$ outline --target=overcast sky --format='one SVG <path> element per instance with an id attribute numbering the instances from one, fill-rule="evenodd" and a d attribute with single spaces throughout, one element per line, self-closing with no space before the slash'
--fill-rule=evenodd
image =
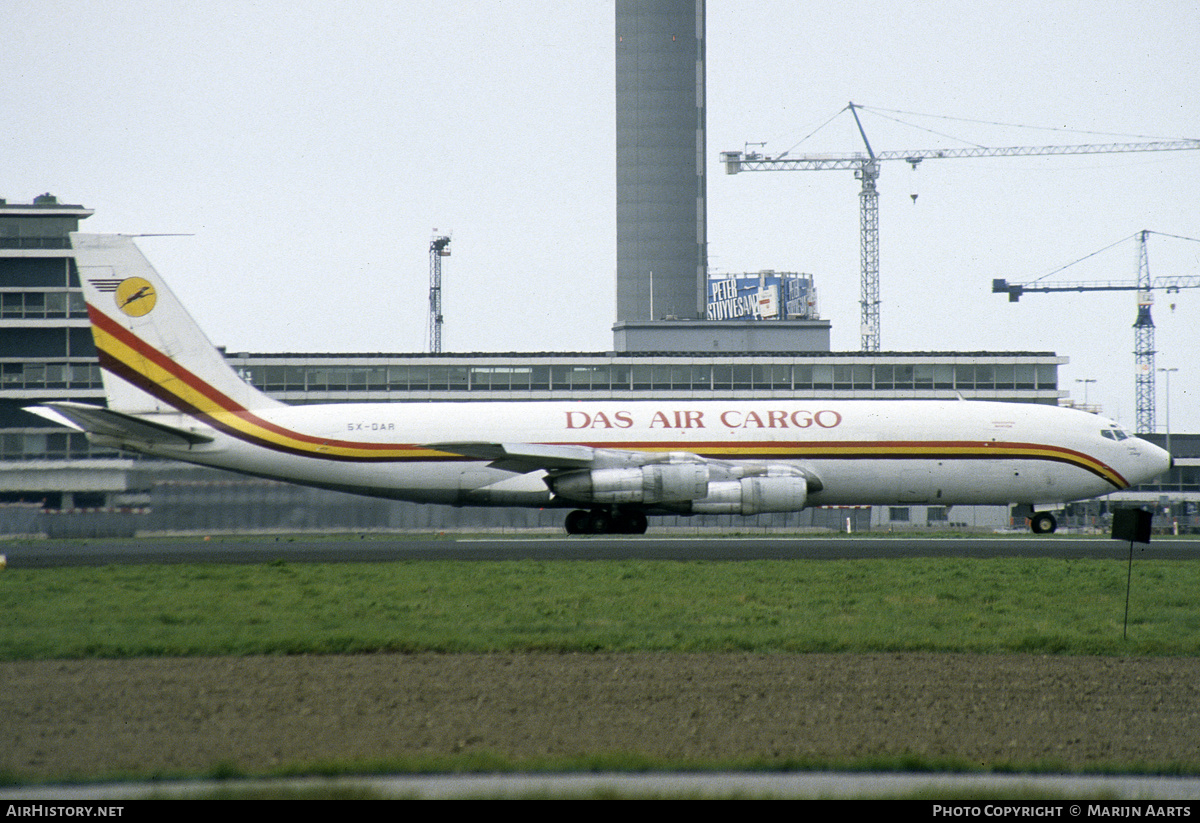
<path id="1" fill-rule="evenodd" d="M 22 203 L 45 191 L 97 210 L 83 225 L 91 232 L 188 233 L 190 237 L 146 238 L 139 243 L 214 340 L 234 351 L 420 351 L 426 347 L 429 239 L 435 230 L 454 236 L 446 264 L 444 348 L 449 351 L 603 351 L 611 348 L 615 305 L 614 11 L 610 0 L 286 0 L 181 3 L 152 0 L 0 0 L 6 31 L 0 62 L 0 197 Z M 862 149 L 846 102 L 872 107 L 863 122 L 875 151 L 967 146 L 1022 146 L 1200 137 L 1200 3 L 1190 0 L 1059 2 L 710 2 L 707 10 L 710 265 L 717 271 L 785 270 L 813 273 L 835 351 L 859 348 L 858 182 L 849 170 L 724 175 L 718 153 L 764 141 L 767 153 L 843 153 Z M 1072 360 L 1060 370 L 1061 385 L 1131 426 L 1134 422 L 1134 293 L 1029 295 L 1016 305 L 989 291 L 992 279 L 1136 280 L 1136 232 L 1200 238 L 1200 151 L 951 160 L 885 164 L 879 179 L 883 350 L 1054 351 Z M 1171 367 L 1171 430 L 1200 432 L 1199 290 L 1156 296 L 1158 367 Z M 1148 246 L 1152 275 L 1200 275 L 1200 243 L 1155 235 Z M 1166 394 L 1160 374 L 1157 424 L 1165 427 Z"/>

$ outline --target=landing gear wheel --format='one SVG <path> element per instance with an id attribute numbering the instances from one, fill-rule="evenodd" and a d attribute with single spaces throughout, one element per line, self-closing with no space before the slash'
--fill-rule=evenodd
<path id="1" fill-rule="evenodd" d="M 569 513 L 565 520 L 565 529 L 568 534 L 643 534 L 647 531 L 648 522 L 645 514 L 636 511 L 611 514 L 602 510 L 576 510 Z"/>
<path id="2" fill-rule="evenodd" d="M 1050 512 L 1039 512 L 1033 514 L 1030 519 L 1030 523 L 1031 531 L 1036 534 L 1050 534 L 1055 532 L 1057 525 L 1055 517 Z"/>
<path id="3" fill-rule="evenodd" d="M 593 534 L 607 534 L 613 532 L 614 520 L 607 512 L 597 510 L 588 513 L 582 522 L 584 533 Z"/>
<path id="4" fill-rule="evenodd" d="M 614 532 L 622 534 L 643 534 L 647 531 L 648 522 L 646 516 L 640 512 L 630 512 L 620 514 L 615 518 L 614 525 Z"/>
<path id="5" fill-rule="evenodd" d="M 586 533 L 586 521 L 590 513 L 584 510 L 574 510 L 567 515 L 565 522 L 565 530 L 570 535 Z"/>

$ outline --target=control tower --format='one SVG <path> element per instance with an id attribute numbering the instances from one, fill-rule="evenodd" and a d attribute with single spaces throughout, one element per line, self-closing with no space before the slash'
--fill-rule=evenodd
<path id="1" fill-rule="evenodd" d="M 706 174 L 705 0 L 615 0 L 617 263 L 617 313 L 613 329 L 615 352 L 672 352 L 829 351 L 829 322 L 815 319 L 710 319 L 708 282 Z"/>
<path id="2" fill-rule="evenodd" d="M 706 189 L 704 0 L 616 0 L 617 321 L 704 318 L 706 313 Z"/>

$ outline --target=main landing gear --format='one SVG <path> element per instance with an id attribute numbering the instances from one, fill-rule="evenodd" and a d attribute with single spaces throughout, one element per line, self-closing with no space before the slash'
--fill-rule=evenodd
<path id="1" fill-rule="evenodd" d="M 637 511 L 615 512 L 597 509 L 595 510 L 576 510 L 569 513 L 565 521 L 565 527 L 568 534 L 645 534 L 648 523 L 645 514 Z"/>

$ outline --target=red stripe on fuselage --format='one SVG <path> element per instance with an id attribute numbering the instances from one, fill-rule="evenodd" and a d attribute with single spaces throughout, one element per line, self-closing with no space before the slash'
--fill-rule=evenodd
<path id="1" fill-rule="evenodd" d="M 274 434 L 319 446 L 372 450 L 418 449 L 420 447 L 407 444 L 390 444 L 322 438 L 291 430 L 263 419 L 147 343 L 89 304 L 89 315 L 93 323 L 121 343 L 169 373 L 211 401 L 223 411 Z M 177 409 L 195 417 L 237 438 L 256 442 L 267 447 L 304 455 L 338 459 L 328 455 L 316 455 L 258 438 L 253 435 L 229 426 L 208 412 L 195 406 L 167 388 L 151 380 L 128 364 L 101 350 L 102 364 L 110 371 Z M 374 458 L 348 458 L 369 460 Z"/>
<path id="2" fill-rule="evenodd" d="M 748 461 L 769 459 L 904 460 L 940 459 L 975 460 L 1010 460 L 1033 459 L 1065 463 L 1090 471 L 1120 489 L 1129 485 L 1120 474 L 1102 462 L 1083 453 L 1061 447 L 1027 443 L 995 443 L 991 441 L 825 441 L 813 444 L 802 441 L 683 441 L 679 442 L 643 441 L 591 442 L 570 441 L 551 445 L 585 445 L 593 448 L 658 452 L 676 450 L 698 452 L 709 458 Z M 424 449 L 413 444 L 391 444 L 323 438 L 298 432 L 262 419 L 89 304 L 90 321 L 105 333 L 176 378 L 226 412 L 269 433 L 315 446 L 389 452 Z M 107 352 L 99 350 L 102 367 L 153 396 L 235 438 L 276 451 L 312 458 L 345 462 L 383 462 L 441 460 L 470 460 L 464 457 L 412 455 L 349 456 L 315 452 L 280 443 L 232 427 Z M 1116 483 L 1102 472 L 1108 471 L 1122 483 Z M 970 454 L 954 450 L 971 449 Z"/>

